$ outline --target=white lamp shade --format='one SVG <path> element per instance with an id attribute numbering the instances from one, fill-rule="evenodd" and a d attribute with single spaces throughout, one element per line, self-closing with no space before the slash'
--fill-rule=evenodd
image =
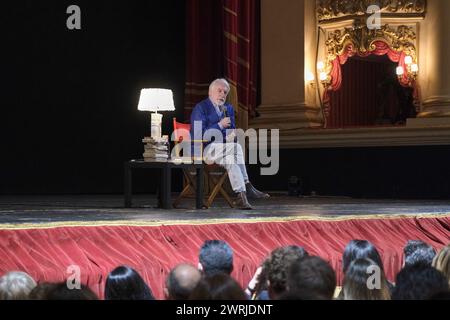
<path id="1" fill-rule="evenodd" d="M 138 110 L 143 111 L 151 111 L 155 112 L 160 111 L 174 111 L 175 109 L 172 90 L 166 89 L 151 88 L 149 89 L 142 89 L 141 92 L 138 106 Z"/>
<path id="2" fill-rule="evenodd" d="M 398 76 L 402 76 L 404 73 L 404 68 L 402 66 L 398 66 L 396 69 L 396 73 Z"/>

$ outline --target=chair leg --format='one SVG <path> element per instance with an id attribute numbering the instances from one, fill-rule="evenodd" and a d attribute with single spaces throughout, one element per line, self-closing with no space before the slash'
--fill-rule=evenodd
<path id="1" fill-rule="evenodd" d="M 177 198 L 173 203 L 173 207 L 176 207 L 180 203 L 182 198 L 188 194 L 191 189 L 191 187 L 188 183 L 188 185 L 186 185 L 180 194 Z"/>
<path id="2" fill-rule="evenodd" d="M 227 202 L 231 208 L 234 208 L 233 202 L 232 200 L 225 190 L 221 187 L 220 190 L 221 195 L 222 195 Z"/>
<path id="3" fill-rule="evenodd" d="M 182 198 L 190 193 L 193 194 L 195 194 L 195 190 L 192 178 L 190 176 L 184 169 L 183 171 L 184 177 L 186 180 L 186 185 L 180 194 L 177 198 L 173 203 L 173 206 L 176 207 L 180 203 Z"/>
<path id="4" fill-rule="evenodd" d="M 225 179 L 227 176 L 227 174 L 223 174 L 219 180 L 218 182 L 215 178 L 216 177 L 210 176 L 211 180 L 213 180 L 215 186 L 212 191 L 206 202 L 206 206 L 209 207 L 210 207 L 216 196 L 217 196 L 218 192 L 223 191 L 222 195 L 224 193 L 226 192 L 222 189 L 222 184 L 224 183 Z M 231 199 L 228 197 L 227 201 L 233 208 L 233 206 L 231 204 Z M 230 199 L 230 202 L 228 202 L 229 201 Z"/>

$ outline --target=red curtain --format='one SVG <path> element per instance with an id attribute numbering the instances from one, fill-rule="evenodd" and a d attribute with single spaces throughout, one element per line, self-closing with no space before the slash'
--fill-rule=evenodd
<path id="1" fill-rule="evenodd" d="M 213 79 L 223 75 L 223 43 L 221 35 L 223 27 L 222 16 L 222 1 L 212 0 L 188 0 L 186 3 L 186 72 L 185 95 L 185 120 L 189 120 L 193 107 L 199 102 L 207 97 L 209 84 Z"/>
<path id="2" fill-rule="evenodd" d="M 136 269 L 150 286 L 156 297 L 162 299 L 165 279 L 170 269 L 179 263 L 186 262 L 197 265 L 199 248 L 206 239 L 222 239 L 228 242 L 234 250 L 234 270 L 232 275 L 245 288 L 257 268 L 268 254 L 276 247 L 293 244 L 303 246 L 310 254 L 320 256 L 329 262 L 336 271 L 338 283 L 342 283 L 341 261 L 343 251 L 347 243 L 353 239 L 366 239 L 372 242 L 380 252 L 388 279 L 393 282 L 403 263 L 402 249 L 408 239 L 420 239 L 430 244 L 438 250 L 450 243 L 450 216 L 425 218 L 402 218 L 331 220 L 301 220 L 285 222 L 235 223 L 188 225 L 129 226 L 59 227 L 45 227 L 37 229 L 0 230 L 0 275 L 13 270 L 25 271 L 39 281 L 63 281 L 68 277 L 67 268 L 71 265 L 78 265 L 81 270 L 81 281 L 86 284 L 102 298 L 107 274 L 117 266 L 125 264 Z"/>
<path id="3" fill-rule="evenodd" d="M 332 61 L 331 79 L 331 83 L 328 89 L 324 93 L 324 103 L 325 113 L 327 116 L 328 123 L 335 125 L 336 121 L 335 119 L 330 122 L 330 108 L 334 108 L 330 103 L 330 92 L 337 91 L 341 88 L 343 81 L 342 69 L 341 65 L 347 64 L 348 59 L 356 55 L 360 57 L 367 57 L 371 55 L 382 56 L 386 55 L 392 62 L 398 63 L 405 71 L 403 75 L 399 80 L 400 84 L 406 87 L 410 86 L 414 89 L 413 94 L 414 98 L 418 100 L 419 90 L 416 81 L 410 82 L 406 71 L 405 56 L 407 55 L 402 51 L 397 51 L 389 47 L 389 45 L 383 41 L 376 41 L 374 44 L 374 50 L 363 53 L 357 51 L 352 44 L 347 46 L 344 53 Z M 340 107 L 345 109 L 345 105 Z M 346 111 L 350 112 L 353 110 L 348 110 Z"/>
<path id="4" fill-rule="evenodd" d="M 237 89 L 238 104 L 234 108 L 239 108 L 253 117 L 256 108 L 259 60 L 259 16 L 260 0 L 188 0 L 186 6 L 187 12 L 186 16 L 187 32 L 186 37 L 187 49 L 186 56 L 187 62 L 185 116 L 187 120 L 195 104 L 207 96 L 208 84 L 215 78 L 224 77 Z"/>

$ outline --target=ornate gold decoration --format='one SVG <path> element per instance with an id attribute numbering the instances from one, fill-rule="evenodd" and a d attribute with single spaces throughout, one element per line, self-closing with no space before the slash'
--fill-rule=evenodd
<path id="1" fill-rule="evenodd" d="M 416 34 L 413 28 L 408 26 L 402 25 L 395 28 L 388 25 L 384 25 L 379 29 L 369 30 L 366 25 L 366 24 L 361 21 L 357 21 L 353 28 L 346 28 L 343 30 L 336 30 L 330 33 L 326 41 L 327 53 L 328 54 L 327 61 L 329 62 L 333 60 L 338 56 L 342 55 L 350 44 L 355 51 L 363 54 L 375 50 L 375 41 L 381 41 L 386 42 L 391 48 L 397 51 L 404 51 L 406 55 L 411 55 L 416 62 L 416 49 L 414 44 L 416 39 Z"/>
<path id="2" fill-rule="evenodd" d="M 427 0 L 316 0 L 316 8 L 318 20 L 321 21 L 331 20 L 347 16 L 358 16 L 367 15 L 367 10 L 370 5 L 379 5 L 382 14 L 425 14 L 427 5 Z"/>

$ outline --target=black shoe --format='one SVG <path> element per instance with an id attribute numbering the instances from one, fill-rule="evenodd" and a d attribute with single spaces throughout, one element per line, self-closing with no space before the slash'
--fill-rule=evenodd
<path id="1" fill-rule="evenodd" d="M 246 196 L 246 192 L 240 192 L 239 194 L 238 192 L 237 198 L 233 203 L 234 207 L 238 208 L 242 210 L 251 210 L 252 208 L 252 207 L 248 201 Z"/>
<path id="2" fill-rule="evenodd" d="M 270 197 L 270 195 L 266 193 L 260 191 L 255 188 L 251 183 L 247 183 L 246 186 L 246 191 L 248 198 L 253 199 L 265 199 Z"/>

